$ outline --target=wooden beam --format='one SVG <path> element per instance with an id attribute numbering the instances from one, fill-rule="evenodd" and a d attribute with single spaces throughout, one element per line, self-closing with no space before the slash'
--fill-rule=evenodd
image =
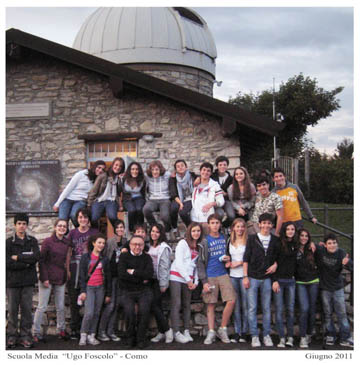
<path id="1" fill-rule="evenodd" d="M 228 118 L 223 118 L 221 124 L 222 135 L 225 137 L 230 137 L 235 133 L 237 125 L 236 121 L 232 119 Z"/>
<path id="2" fill-rule="evenodd" d="M 123 79 L 115 76 L 111 76 L 110 75 L 109 80 L 110 87 L 114 96 L 114 97 L 119 99 L 123 97 L 124 92 Z"/>
<path id="3" fill-rule="evenodd" d="M 134 132 L 125 132 L 121 133 L 106 133 L 86 134 L 78 135 L 78 139 L 89 141 L 117 141 L 125 139 L 140 139 L 145 135 L 151 135 L 156 138 L 160 138 L 164 134 L 160 133 L 150 132 L 148 133 Z"/>

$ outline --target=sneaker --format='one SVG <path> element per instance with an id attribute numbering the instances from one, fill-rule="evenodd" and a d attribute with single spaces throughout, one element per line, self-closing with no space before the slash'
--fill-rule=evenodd
<path id="1" fill-rule="evenodd" d="M 187 328 L 184 332 L 184 337 L 188 339 L 187 340 L 190 342 L 193 342 L 194 341 L 191 335 L 189 330 Z"/>
<path id="2" fill-rule="evenodd" d="M 216 337 L 216 332 L 213 330 L 208 330 L 207 335 L 204 341 L 204 344 L 209 345 L 213 343 L 215 341 Z"/>
<path id="3" fill-rule="evenodd" d="M 230 340 L 227 334 L 227 330 L 226 327 L 220 327 L 217 332 L 217 337 L 224 343 L 230 343 Z"/>
<path id="4" fill-rule="evenodd" d="M 15 348 L 16 346 L 16 339 L 14 338 L 9 338 L 7 342 L 6 346 L 8 349 Z"/>
<path id="5" fill-rule="evenodd" d="M 266 335 L 265 337 L 264 335 L 263 342 L 264 340 L 264 345 L 267 347 L 271 347 L 273 346 L 273 342 L 270 336 L 271 335 Z"/>
<path id="6" fill-rule="evenodd" d="M 119 337 L 115 334 L 113 334 L 109 335 L 109 336 L 111 340 L 112 341 L 117 342 L 121 341 L 121 338 Z"/>
<path id="7" fill-rule="evenodd" d="M 258 336 L 254 336 L 252 337 L 251 346 L 254 347 L 261 347 L 261 343 L 259 338 Z"/>
<path id="8" fill-rule="evenodd" d="M 66 341 L 70 339 L 70 338 L 69 334 L 66 331 L 62 330 L 64 331 L 60 331 L 58 334 L 58 338 L 63 340 Z"/>
<path id="9" fill-rule="evenodd" d="M 35 343 L 44 342 L 45 344 L 45 340 L 43 336 L 39 335 L 33 335 L 33 342 Z"/>
<path id="10" fill-rule="evenodd" d="M 293 337 L 288 337 L 286 342 L 286 346 L 291 347 L 295 346 L 294 345 L 294 341 Z"/>
<path id="11" fill-rule="evenodd" d="M 76 340 L 80 338 L 80 333 L 78 331 L 74 330 L 72 330 L 70 334 L 70 339 Z"/>
<path id="12" fill-rule="evenodd" d="M 173 330 L 171 327 L 169 330 L 165 332 L 165 343 L 172 343 L 174 339 L 174 335 Z"/>
<path id="13" fill-rule="evenodd" d="M 95 334 L 91 334 L 87 336 L 87 343 L 91 345 L 98 345 L 100 344 L 100 340 L 99 342 L 95 337 Z"/>
<path id="14" fill-rule="evenodd" d="M 240 335 L 236 333 L 234 335 L 230 336 L 230 340 L 232 343 L 236 343 L 239 342 L 240 338 Z"/>
<path id="15" fill-rule="evenodd" d="M 354 343 L 352 337 L 349 337 L 349 338 L 345 340 L 341 340 L 340 342 L 340 346 L 349 347 L 353 348 L 354 347 Z"/>
<path id="16" fill-rule="evenodd" d="M 87 343 L 87 334 L 85 333 L 81 333 L 80 336 L 79 346 L 85 346 Z"/>
<path id="17" fill-rule="evenodd" d="M 110 339 L 106 334 L 105 332 L 102 332 L 97 336 L 98 340 L 99 340 L 103 342 L 110 341 Z"/>
<path id="18" fill-rule="evenodd" d="M 30 341 L 26 339 L 20 341 L 20 345 L 24 347 L 25 348 L 31 348 L 33 347 L 33 343 Z"/>
<path id="19" fill-rule="evenodd" d="M 310 344 L 312 339 L 312 335 L 307 334 L 306 336 L 306 340 L 308 345 Z"/>
<path id="20" fill-rule="evenodd" d="M 277 347 L 281 348 L 285 348 L 286 344 L 285 346 L 285 338 L 283 337 L 281 338 L 280 339 L 280 340 L 277 346 Z"/>
<path id="21" fill-rule="evenodd" d="M 301 336 L 300 341 L 299 347 L 302 348 L 306 348 L 310 347 L 308 345 L 307 339 L 306 337 L 302 337 Z"/>
<path id="22" fill-rule="evenodd" d="M 332 336 L 326 336 L 326 345 L 331 346 L 333 346 L 335 342 L 335 338 Z"/>
<path id="23" fill-rule="evenodd" d="M 179 331 L 177 332 L 176 332 L 174 337 L 176 342 L 181 343 L 186 343 L 190 341 Z"/>
<path id="24" fill-rule="evenodd" d="M 164 334 L 160 332 L 156 335 L 156 336 L 151 339 L 150 341 L 154 343 L 157 343 L 165 339 L 165 334 Z"/>
<path id="25" fill-rule="evenodd" d="M 240 335 L 239 338 L 238 342 L 241 343 L 246 343 L 247 341 L 246 337 L 244 335 Z"/>

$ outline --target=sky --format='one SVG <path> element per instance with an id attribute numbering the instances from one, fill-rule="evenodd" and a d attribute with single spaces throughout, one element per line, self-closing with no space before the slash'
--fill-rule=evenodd
<path id="1" fill-rule="evenodd" d="M 353 21 L 354 9 L 345 1 L 343 6 L 326 6 L 327 1 L 319 2 L 319 7 L 282 7 L 273 2 L 265 3 L 277 5 L 271 7 L 255 6 L 259 2 L 251 2 L 253 7 L 245 6 L 208 7 L 196 6 L 192 7 L 206 21 L 215 40 L 218 56 L 216 62 L 216 79 L 223 82 L 220 87 L 214 85 L 214 97 L 226 101 L 231 97 L 235 97 L 238 92 L 247 93 L 272 89 L 275 81 L 275 91 L 290 78 L 300 73 L 318 81 L 318 86 L 330 91 L 341 85 L 345 88 L 338 96 L 341 108 L 329 117 L 320 121 L 317 126 L 308 128 L 308 137 L 320 152 L 334 153 L 337 145 L 345 138 L 354 139 L 354 73 L 354 25 Z M 15 28 L 71 47 L 73 41 L 84 20 L 97 8 L 93 7 L 20 7 L 6 7 L 6 29 Z M 304 1 L 300 4 L 317 4 Z M 85 2 L 90 5 L 95 2 Z"/>

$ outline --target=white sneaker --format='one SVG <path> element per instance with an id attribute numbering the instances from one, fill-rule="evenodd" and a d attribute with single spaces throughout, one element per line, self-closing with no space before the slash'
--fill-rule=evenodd
<path id="1" fill-rule="evenodd" d="M 294 341 L 293 337 L 288 337 L 286 342 L 286 346 L 291 347 L 295 346 L 294 345 Z"/>
<path id="2" fill-rule="evenodd" d="M 112 341 L 117 342 L 121 341 L 121 338 L 114 334 L 113 334 L 109 335 L 109 336 Z"/>
<path id="3" fill-rule="evenodd" d="M 165 343 L 172 343 L 174 339 L 173 329 L 171 327 L 169 330 L 165 332 Z"/>
<path id="4" fill-rule="evenodd" d="M 207 333 L 207 335 L 204 341 L 204 344 L 208 345 L 212 344 L 215 340 L 216 336 L 216 332 L 213 330 L 209 330 Z"/>
<path id="5" fill-rule="evenodd" d="M 273 346 L 273 342 L 270 336 L 271 335 L 266 335 L 268 336 L 264 336 L 263 341 L 264 341 L 264 345 L 267 347 L 271 347 Z"/>
<path id="6" fill-rule="evenodd" d="M 107 333 L 103 332 L 98 335 L 98 339 L 103 342 L 110 341 L 110 338 L 105 334 Z"/>
<path id="7" fill-rule="evenodd" d="M 306 348 L 310 347 L 308 345 L 307 339 L 306 337 L 302 337 L 301 336 L 300 341 L 299 347 L 302 348 Z"/>
<path id="8" fill-rule="evenodd" d="M 100 340 L 99 342 L 95 337 L 95 334 L 91 334 L 87 336 L 87 343 L 93 345 L 98 345 L 100 344 Z"/>
<path id="9" fill-rule="evenodd" d="M 194 341 L 191 335 L 190 334 L 189 330 L 185 330 L 184 333 L 184 338 L 185 336 L 188 340 L 190 342 Z"/>
<path id="10" fill-rule="evenodd" d="M 312 335 L 307 334 L 306 336 L 306 340 L 308 345 L 310 344 L 312 339 Z"/>
<path id="11" fill-rule="evenodd" d="M 226 327 L 219 327 L 218 332 L 217 330 L 217 335 L 222 342 L 225 343 L 229 343 L 231 342 L 227 334 L 227 330 Z"/>
<path id="12" fill-rule="evenodd" d="M 87 343 L 87 334 L 85 333 L 81 333 L 80 338 L 79 345 L 81 346 L 85 346 Z"/>
<path id="13" fill-rule="evenodd" d="M 285 348 L 285 339 L 283 336 L 281 339 L 280 337 L 280 341 L 277 346 L 277 347 L 281 348 Z"/>
<path id="14" fill-rule="evenodd" d="M 261 343 L 259 337 L 257 336 L 253 336 L 252 339 L 251 346 L 254 347 L 261 347 Z"/>
<path id="15" fill-rule="evenodd" d="M 156 336 L 151 339 L 150 341 L 154 343 L 157 343 L 165 339 L 165 334 L 164 334 L 160 332 L 156 335 Z"/>
<path id="16" fill-rule="evenodd" d="M 181 343 L 186 343 L 190 341 L 179 331 L 177 332 L 176 332 L 174 337 L 176 342 Z"/>

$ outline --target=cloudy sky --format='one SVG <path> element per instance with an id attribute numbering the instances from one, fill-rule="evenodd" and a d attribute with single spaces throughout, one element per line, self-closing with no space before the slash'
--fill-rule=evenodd
<path id="1" fill-rule="evenodd" d="M 341 109 L 325 120 L 320 121 L 317 127 L 309 129 L 309 136 L 319 151 L 333 153 L 337 145 L 344 137 L 353 139 L 354 132 L 353 77 L 354 57 L 353 46 L 354 28 L 353 19 L 354 11 L 352 7 L 325 6 L 319 7 L 240 7 L 193 7 L 206 20 L 215 40 L 218 54 L 216 70 L 217 79 L 223 82 L 221 87 L 214 86 L 214 96 L 225 101 L 239 92 L 258 92 L 272 88 L 274 78 L 276 91 L 281 83 L 302 72 L 306 76 L 318 79 L 318 85 L 329 91 L 339 86 L 344 86 L 344 90 L 339 96 Z M 50 8 L 40 7 L 6 7 L 6 28 L 16 28 L 70 47 L 82 23 L 96 8 L 92 7 L 54 7 Z"/>

